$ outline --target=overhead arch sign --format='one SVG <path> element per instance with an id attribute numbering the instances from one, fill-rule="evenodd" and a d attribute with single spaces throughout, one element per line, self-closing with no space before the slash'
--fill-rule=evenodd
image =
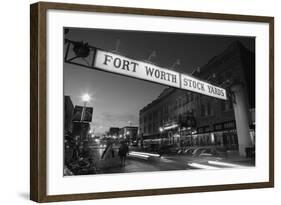
<path id="1" fill-rule="evenodd" d="M 197 79 L 191 76 L 160 67 L 146 62 L 134 60 L 130 58 L 97 49 L 96 52 L 94 62 L 94 67 L 106 71 L 120 74 L 141 79 L 150 81 L 178 88 L 180 88 L 194 92 L 209 96 L 225 100 L 227 99 L 225 89 Z"/>

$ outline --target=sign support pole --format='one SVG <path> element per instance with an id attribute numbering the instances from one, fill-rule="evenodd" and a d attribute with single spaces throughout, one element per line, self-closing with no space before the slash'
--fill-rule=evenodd
<path id="1" fill-rule="evenodd" d="M 230 88 L 234 95 L 234 100 L 233 105 L 235 117 L 237 133 L 238 138 L 239 150 L 239 154 L 242 156 L 246 156 L 246 148 L 252 146 L 252 143 L 250 135 L 249 122 L 249 106 L 246 99 L 247 99 L 243 85 L 240 83 L 234 85 Z"/>

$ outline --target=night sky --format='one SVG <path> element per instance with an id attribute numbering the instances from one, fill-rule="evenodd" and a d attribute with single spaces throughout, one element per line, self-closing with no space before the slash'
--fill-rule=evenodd
<path id="1" fill-rule="evenodd" d="M 71 28 L 64 37 L 76 41 L 83 41 L 88 43 L 92 46 L 100 48 L 109 51 L 115 50 L 117 42 L 120 42 L 118 53 L 133 59 L 144 61 L 148 59 L 152 52 L 156 53 L 155 57 L 151 58 L 150 62 L 169 69 L 179 59 L 181 65 L 176 65 L 173 70 L 183 73 L 190 73 L 195 69 L 206 64 L 211 58 L 221 53 L 233 41 L 238 40 L 252 52 L 255 48 L 255 38 L 226 36 L 189 34 L 166 33 L 134 31 L 87 29 Z M 70 95 L 74 105 L 82 105 L 81 95 L 88 92 L 91 96 L 91 100 L 88 104 L 88 106 L 94 107 L 93 120 L 92 125 L 95 129 L 95 133 L 99 135 L 109 130 L 109 127 L 123 127 L 131 124 L 138 126 L 139 110 L 156 98 L 166 86 L 105 72 L 64 63 L 64 95 Z"/>

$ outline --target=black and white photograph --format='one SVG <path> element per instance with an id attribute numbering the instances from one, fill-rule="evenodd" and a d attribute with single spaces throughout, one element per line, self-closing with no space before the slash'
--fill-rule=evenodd
<path id="1" fill-rule="evenodd" d="M 116 174 L 138 172 L 172 171 L 183 170 L 194 172 L 201 170 L 239 169 L 255 167 L 255 138 L 256 134 L 255 123 L 255 80 L 255 37 L 163 32 L 64 27 L 63 32 L 63 64 L 64 132 L 62 138 L 64 145 L 64 164 L 63 176 L 107 174 Z"/>

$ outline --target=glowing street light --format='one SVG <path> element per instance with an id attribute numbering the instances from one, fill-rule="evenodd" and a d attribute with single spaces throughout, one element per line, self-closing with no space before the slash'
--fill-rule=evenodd
<path id="1" fill-rule="evenodd" d="M 86 103 L 90 101 L 91 98 L 89 94 L 87 93 L 86 93 L 82 96 L 82 100 L 85 104 L 86 101 Z"/>

